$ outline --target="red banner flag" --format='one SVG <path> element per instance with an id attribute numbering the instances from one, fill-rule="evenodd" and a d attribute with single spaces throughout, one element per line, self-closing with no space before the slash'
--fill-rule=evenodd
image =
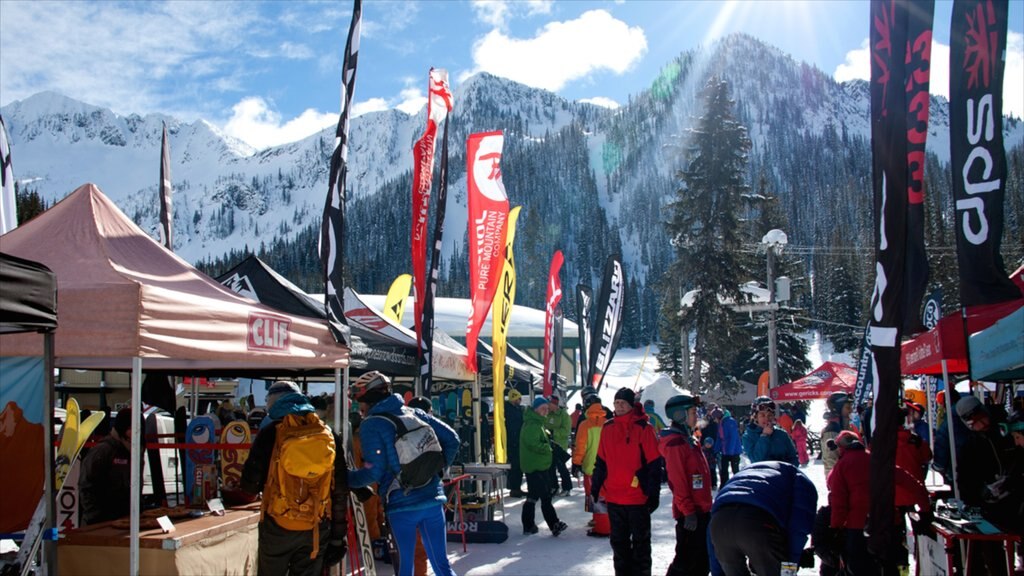
<path id="1" fill-rule="evenodd" d="M 501 131 L 470 134 L 467 144 L 467 161 L 470 293 L 472 309 L 467 328 L 467 366 L 476 372 L 476 351 L 478 335 L 494 299 L 504 262 L 504 246 L 506 237 L 509 203 L 502 181 L 500 163 L 503 145 L 503 135 Z"/>
<path id="2" fill-rule="evenodd" d="M 448 81 L 447 70 L 431 68 L 429 76 L 427 111 L 427 122 L 425 132 L 413 147 L 413 172 L 411 250 L 414 284 L 414 323 L 418 342 L 422 341 L 422 319 L 424 303 L 426 299 L 426 284 L 428 219 L 429 215 L 437 130 L 453 107 L 453 100 Z"/>
<path id="3" fill-rule="evenodd" d="M 555 337 L 553 333 L 556 310 L 562 297 L 562 291 L 560 277 L 560 271 L 564 261 L 563 253 L 559 250 L 554 253 L 550 266 L 545 303 L 544 359 L 543 363 L 544 371 L 544 377 L 543 392 L 545 396 L 550 396 L 553 388 L 552 383 L 553 379 L 557 378 L 557 372 L 554 368 L 560 350 L 554 350 Z"/>

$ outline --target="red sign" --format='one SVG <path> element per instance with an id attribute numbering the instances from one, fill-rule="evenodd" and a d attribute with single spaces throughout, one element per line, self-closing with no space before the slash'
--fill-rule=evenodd
<path id="1" fill-rule="evenodd" d="M 260 314 L 250 313 L 248 318 L 247 349 L 252 350 L 287 352 L 290 345 L 289 320 L 283 317 L 266 314 Z"/>

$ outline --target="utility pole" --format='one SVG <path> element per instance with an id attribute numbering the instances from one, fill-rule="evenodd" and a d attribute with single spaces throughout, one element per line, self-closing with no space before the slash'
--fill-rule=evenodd
<path id="1" fill-rule="evenodd" d="M 778 385 L 778 364 L 776 340 L 776 307 L 770 307 L 768 311 L 768 343 L 769 365 L 769 389 L 775 389 Z M 769 245 L 767 249 L 767 285 L 769 293 L 769 304 L 775 304 L 775 287 L 773 274 L 775 251 L 775 246 Z"/>

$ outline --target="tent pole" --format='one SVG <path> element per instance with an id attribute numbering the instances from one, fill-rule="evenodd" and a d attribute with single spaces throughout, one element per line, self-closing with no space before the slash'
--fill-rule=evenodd
<path id="1" fill-rule="evenodd" d="M 141 393 L 142 361 L 141 357 L 132 357 L 131 389 L 131 445 L 130 472 L 130 527 L 129 574 L 133 576 L 139 574 L 140 503 L 141 481 L 140 473 L 142 432 L 141 431 Z"/>
<path id="2" fill-rule="evenodd" d="M 349 424 L 350 403 L 349 398 L 349 369 L 346 365 L 343 377 L 341 368 L 335 368 L 335 388 L 336 392 L 334 414 L 336 423 L 340 426 L 345 450 L 348 450 L 350 429 Z M 340 388 L 342 391 L 341 398 L 338 398 L 337 392 Z"/>
<path id="3" fill-rule="evenodd" d="M 955 388 L 955 384 L 950 381 L 948 371 L 947 360 L 943 357 L 941 364 L 945 387 L 946 418 L 949 436 L 949 448 L 951 456 L 952 472 L 950 475 L 953 481 L 954 496 L 957 501 L 960 501 L 960 495 L 959 484 L 957 478 L 957 470 L 958 470 L 956 449 L 955 428 L 953 424 L 952 418 L 958 417 L 954 409 L 952 402 L 952 392 Z M 960 556 L 963 562 L 962 570 L 966 565 L 967 560 L 965 543 L 961 539 L 960 544 Z"/>
<path id="4" fill-rule="evenodd" d="M 343 394 L 343 389 L 342 372 L 340 368 L 335 368 L 334 379 L 334 398 L 333 419 L 334 420 L 336 432 L 338 427 L 345 423 L 342 420 L 342 407 L 343 395 L 347 396 L 347 394 Z M 345 370 L 347 375 L 347 367 Z M 345 430 L 342 425 L 342 430 Z M 347 376 L 345 380 L 347 383 Z"/>
<path id="5" fill-rule="evenodd" d="M 926 384 L 926 402 L 927 418 L 929 434 L 929 448 L 934 456 L 935 445 L 934 447 L 935 429 L 933 420 L 933 413 L 935 409 L 934 402 L 934 395 L 936 386 L 934 377 L 925 375 L 924 380 Z M 929 478 L 933 473 L 929 466 Z"/>
<path id="6" fill-rule="evenodd" d="M 474 424 L 474 453 L 476 462 L 483 463 L 481 448 L 482 442 L 481 434 L 482 430 L 481 416 L 481 375 L 478 371 L 473 381 L 472 398 L 472 416 Z"/>
<path id="7" fill-rule="evenodd" d="M 46 520 L 45 525 L 47 531 L 55 527 L 54 463 L 53 444 L 53 417 L 55 392 L 54 387 L 54 333 L 50 331 L 43 334 L 44 361 L 43 359 L 44 409 L 43 421 L 44 425 L 43 435 L 44 439 L 44 495 Z M 43 538 L 43 561 L 48 573 L 54 574 L 58 573 L 56 549 L 57 542 Z"/>

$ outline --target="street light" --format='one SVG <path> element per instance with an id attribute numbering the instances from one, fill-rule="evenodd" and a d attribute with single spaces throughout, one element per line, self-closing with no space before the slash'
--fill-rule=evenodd
<path id="1" fill-rule="evenodd" d="M 762 239 L 761 244 L 765 246 L 767 254 L 767 285 L 769 292 L 768 349 L 769 357 L 769 389 L 773 389 L 778 386 L 778 364 L 776 340 L 776 306 L 770 306 L 776 302 L 776 288 L 773 276 L 774 260 L 776 256 L 781 255 L 782 251 L 788 240 L 786 235 L 782 230 L 772 229 Z M 787 301 L 789 296 L 788 278 L 784 285 Z"/>

